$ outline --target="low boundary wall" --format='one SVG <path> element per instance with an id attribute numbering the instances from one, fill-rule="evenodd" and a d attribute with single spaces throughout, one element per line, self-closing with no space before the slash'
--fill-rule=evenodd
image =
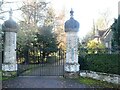
<path id="1" fill-rule="evenodd" d="M 120 75 L 113 74 L 109 74 L 105 73 L 97 72 L 85 70 L 81 70 L 79 75 L 83 77 L 88 77 L 98 80 L 106 81 L 111 83 L 120 84 Z"/>

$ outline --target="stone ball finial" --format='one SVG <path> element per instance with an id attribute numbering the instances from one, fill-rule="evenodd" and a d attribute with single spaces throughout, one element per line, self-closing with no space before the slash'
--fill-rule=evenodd
<path id="1" fill-rule="evenodd" d="M 79 22 L 73 18 L 73 14 L 74 12 L 71 8 L 70 15 L 71 16 L 70 19 L 65 22 L 65 27 L 64 25 L 65 29 L 65 32 L 78 32 L 79 30 Z"/>
<path id="2" fill-rule="evenodd" d="M 9 12 L 9 20 L 6 20 L 2 25 L 2 30 L 5 32 L 17 32 L 18 30 L 18 25 L 12 18 L 12 12 L 13 14 L 12 10 L 12 8 Z"/>

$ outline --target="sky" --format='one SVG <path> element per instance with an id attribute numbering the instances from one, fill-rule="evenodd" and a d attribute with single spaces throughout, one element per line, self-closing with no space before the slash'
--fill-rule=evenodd
<path id="1" fill-rule="evenodd" d="M 66 20 L 69 19 L 70 16 L 68 15 L 70 15 L 69 12 L 71 9 L 72 7 L 74 11 L 74 19 L 76 19 L 80 24 L 80 28 L 78 34 L 79 37 L 82 38 L 92 29 L 93 25 L 93 19 L 95 23 L 96 22 L 98 18 L 99 18 L 101 14 L 99 14 L 108 10 L 110 12 L 110 16 L 109 18 L 111 19 L 111 23 L 113 22 L 114 18 L 117 18 L 118 14 L 118 1 L 120 1 L 120 0 L 51 0 L 53 1 L 53 5 L 56 9 L 56 10 L 60 9 L 59 10 L 63 7 L 65 8 L 66 16 Z"/>
<path id="2" fill-rule="evenodd" d="M 65 20 L 68 20 L 70 17 L 70 13 L 69 13 L 71 9 L 71 7 L 74 11 L 74 19 L 76 19 L 80 24 L 80 26 L 78 34 L 79 37 L 82 38 L 92 29 L 93 23 L 93 19 L 95 23 L 100 16 L 100 13 L 105 12 L 103 11 L 109 10 L 110 12 L 111 23 L 114 19 L 115 18 L 117 18 L 118 14 L 118 1 L 120 1 L 120 0 L 45 0 L 48 1 L 52 1 L 52 4 L 51 5 L 55 8 L 56 12 L 60 12 L 64 7 L 65 11 Z M 20 3 L 18 3 L 22 0 L 4 0 L 7 1 L 13 1 L 18 2 L 13 5 L 13 4 L 6 5 L 5 4 L 4 9 L 8 10 L 10 8 L 14 9 L 15 8 L 18 6 L 20 6 Z M 16 21 L 19 20 L 19 15 L 20 15 L 18 11 L 13 13 L 13 17 Z M 6 19 L 8 18 L 9 14 L 7 14 L 9 13 L 5 14 Z"/>

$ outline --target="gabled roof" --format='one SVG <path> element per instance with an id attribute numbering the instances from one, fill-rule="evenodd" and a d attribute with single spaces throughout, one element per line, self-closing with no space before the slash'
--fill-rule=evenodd
<path id="1" fill-rule="evenodd" d="M 112 28 L 108 28 L 105 32 L 102 37 L 104 38 L 110 33 L 111 29 Z"/>
<path id="2" fill-rule="evenodd" d="M 104 30 L 99 30 L 99 35 L 101 38 L 106 31 Z"/>
<path id="3" fill-rule="evenodd" d="M 96 37 L 96 33 L 94 37 L 94 38 L 99 37 L 100 38 L 104 38 L 110 33 L 111 29 L 109 28 L 102 30 L 98 30 L 98 35 Z"/>
<path id="4" fill-rule="evenodd" d="M 105 36 L 110 32 L 110 28 L 109 28 L 102 30 L 98 30 L 99 32 L 99 36 L 101 37 Z"/>

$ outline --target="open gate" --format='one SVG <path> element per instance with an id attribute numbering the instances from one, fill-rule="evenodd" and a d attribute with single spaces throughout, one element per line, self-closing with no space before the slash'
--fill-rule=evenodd
<path id="1" fill-rule="evenodd" d="M 24 51 L 22 51 L 22 48 L 17 49 L 17 55 L 18 71 L 18 75 L 21 76 L 63 76 L 64 74 L 64 66 L 65 56 L 65 52 L 60 49 L 58 49 L 54 52 L 53 52 L 48 55 L 44 56 L 43 52 L 44 54 L 43 50 L 42 50 L 38 47 L 34 47 L 30 48 L 26 48 L 28 49 Z"/>

